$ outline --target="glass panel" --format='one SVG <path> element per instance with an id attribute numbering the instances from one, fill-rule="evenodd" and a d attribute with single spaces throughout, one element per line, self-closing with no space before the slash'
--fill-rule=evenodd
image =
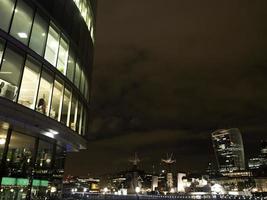
<path id="1" fill-rule="evenodd" d="M 32 24 L 33 16 L 33 9 L 24 2 L 25 1 L 19 0 L 16 7 L 11 29 L 11 35 L 23 43 L 27 45 L 29 38 L 31 28 Z"/>
<path id="2" fill-rule="evenodd" d="M 71 50 L 69 55 L 68 62 L 67 73 L 66 73 L 68 78 L 73 82 L 75 66 L 74 54 L 72 50 Z"/>
<path id="3" fill-rule="evenodd" d="M 85 135 L 86 131 L 87 117 L 86 110 L 85 106 L 83 112 L 83 117 L 82 130 L 82 135 Z"/>
<path id="4" fill-rule="evenodd" d="M 53 78 L 50 74 L 45 71 L 42 71 L 41 79 L 40 82 L 38 95 L 37 99 L 38 99 L 36 106 L 36 110 L 39 112 L 44 114 L 48 116 L 50 104 L 51 99 Z"/>
<path id="5" fill-rule="evenodd" d="M 52 102 L 50 112 L 50 117 L 59 121 L 60 121 L 60 116 L 62 104 L 63 94 L 63 88 L 64 90 L 63 84 L 61 80 L 57 78 L 54 82 L 54 87 L 53 91 Z"/>
<path id="6" fill-rule="evenodd" d="M 58 146 L 57 145 L 55 160 L 55 169 L 54 174 L 55 172 L 56 177 L 63 177 L 64 172 L 64 168 L 65 162 L 66 152 L 65 148 Z"/>
<path id="7" fill-rule="evenodd" d="M 51 166 L 52 162 L 53 148 L 53 143 L 49 143 L 44 141 L 39 141 L 38 152 L 37 151 L 36 168 L 36 173 L 38 177 L 43 176 L 47 177 L 47 175 Z"/>
<path id="8" fill-rule="evenodd" d="M 64 96 L 64 98 L 62 108 L 61 118 L 61 122 L 67 125 L 68 127 L 69 125 L 69 116 L 71 105 L 71 91 L 70 87 L 65 87 Z"/>
<path id="9" fill-rule="evenodd" d="M 74 84 L 75 84 L 78 89 L 79 87 L 80 79 L 81 71 L 80 67 L 78 63 L 76 63 L 76 68 L 75 75 Z"/>
<path id="10" fill-rule="evenodd" d="M 37 62 L 37 61 L 30 57 L 28 57 L 24 69 L 22 81 L 20 90 L 19 95 L 18 103 L 22 104 L 23 105 L 32 109 L 34 109 L 35 105 L 36 98 L 37 94 L 37 88 L 38 88 L 40 72 L 41 68 L 41 64 Z"/>
<path id="11" fill-rule="evenodd" d="M 75 131 L 76 129 L 76 122 L 77 110 L 76 108 L 77 104 L 77 100 L 75 96 L 74 95 L 73 93 L 72 95 L 71 109 L 70 116 L 70 128 Z"/>
<path id="12" fill-rule="evenodd" d="M 8 151 L 7 158 L 7 165 L 8 175 L 17 177 L 22 176 L 26 177 L 26 176 L 31 174 L 31 170 L 33 155 L 35 143 L 35 139 L 32 137 L 15 132 L 12 132 L 11 138 Z"/>
<path id="13" fill-rule="evenodd" d="M 57 68 L 59 71 L 65 75 L 66 73 L 67 66 L 68 54 L 69 46 L 67 41 L 62 38 L 61 38 L 60 42 L 59 55 L 58 54 Z"/>
<path id="14" fill-rule="evenodd" d="M 3 154 L 6 141 L 7 133 L 7 129 L 5 129 L 4 130 L 3 125 L 1 122 L 0 135 L 0 164 L 3 156 Z"/>
<path id="15" fill-rule="evenodd" d="M 0 37 L 0 65 L 1 63 L 1 62 L 4 50 L 4 42 L 5 44 L 4 39 L 3 41 Z"/>
<path id="16" fill-rule="evenodd" d="M 80 103 L 80 110 L 79 125 L 78 132 L 81 136 L 82 132 L 83 115 L 83 110 L 84 112 L 83 108 L 83 104 Z"/>
<path id="17" fill-rule="evenodd" d="M 13 101 L 15 101 L 17 96 L 18 88 L 20 80 L 22 67 L 23 65 L 24 58 L 18 53 L 14 51 L 9 47 L 8 47 L 5 52 L 0 73 L 0 96 L 7 98 Z"/>
<path id="18" fill-rule="evenodd" d="M 81 108 L 81 104 L 82 103 L 78 102 L 77 115 L 76 125 L 76 129 L 75 129 L 78 133 L 79 131 L 80 122 L 81 114 L 81 110 L 82 112 Z"/>
<path id="19" fill-rule="evenodd" d="M 59 45 L 59 33 L 51 26 L 50 25 L 49 30 L 48 37 L 46 47 L 45 55 L 45 59 L 51 63 L 54 67 L 56 64 L 58 51 Z"/>
<path id="20" fill-rule="evenodd" d="M 82 70 L 81 76 L 80 89 L 80 90 L 83 95 L 84 91 L 84 87 L 85 82 L 84 78 L 85 80 L 84 73 Z"/>
<path id="21" fill-rule="evenodd" d="M 84 95 L 86 99 L 87 99 L 89 87 L 88 86 L 88 80 L 85 76 L 85 88 Z"/>
<path id="22" fill-rule="evenodd" d="M 43 56 L 44 52 L 45 44 L 47 36 L 48 23 L 49 22 L 43 19 L 45 18 L 41 17 L 38 13 L 35 16 L 34 23 L 33 25 L 31 37 L 29 47 L 35 51 L 37 53 L 42 56 Z"/>
<path id="23" fill-rule="evenodd" d="M 7 32 L 9 28 L 10 23 L 14 8 L 14 4 L 15 0 L 0 0 L 0 28 Z"/>

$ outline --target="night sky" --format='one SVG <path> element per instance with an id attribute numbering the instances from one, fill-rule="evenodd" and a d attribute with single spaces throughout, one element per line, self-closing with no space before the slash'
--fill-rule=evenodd
<path id="1" fill-rule="evenodd" d="M 91 141 L 88 146 L 88 150 L 68 155 L 66 174 L 98 176 L 105 173 L 126 169 L 129 164 L 127 160 L 137 151 L 141 160 L 141 167 L 147 170 L 151 170 L 153 165 L 159 165 L 160 159 L 172 151 L 176 160 L 176 169 L 182 171 L 192 171 L 205 169 L 209 161 L 214 160 L 210 135 L 215 129 L 237 127 L 242 131 L 247 158 L 257 153 L 260 139 L 267 139 L 267 0 L 226 0 L 222 1 L 202 0 L 98 0 L 95 54 L 95 61 L 93 73 L 91 107 L 90 132 Z"/>

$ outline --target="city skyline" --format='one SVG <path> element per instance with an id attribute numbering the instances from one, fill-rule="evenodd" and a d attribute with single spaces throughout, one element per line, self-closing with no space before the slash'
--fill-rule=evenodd
<path id="1" fill-rule="evenodd" d="M 136 151 L 140 152 L 148 163 L 154 163 L 157 159 L 153 154 L 165 156 L 166 152 L 174 152 L 180 168 L 185 169 L 204 168 L 213 152 L 209 134 L 218 129 L 230 128 L 234 127 L 239 128 L 243 136 L 246 152 L 257 152 L 255 147 L 261 139 L 265 139 L 267 127 L 266 94 L 267 86 L 265 82 L 267 46 L 266 11 L 266 1 L 259 0 L 255 1 L 216 2 L 209 0 L 200 1 L 186 0 L 169 0 L 163 3 L 157 0 L 149 0 L 141 2 L 117 0 L 112 1 L 98 0 L 95 60 L 93 73 L 90 121 L 90 134 L 92 138 L 87 151 L 69 157 L 67 170 L 76 173 L 99 173 L 101 166 L 109 166 L 113 169 L 123 165 L 130 155 Z M 80 169 L 70 167 L 72 162 L 79 163 Z"/>

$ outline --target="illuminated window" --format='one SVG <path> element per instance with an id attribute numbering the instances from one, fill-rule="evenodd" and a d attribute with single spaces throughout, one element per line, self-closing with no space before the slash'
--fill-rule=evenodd
<path id="1" fill-rule="evenodd" d="M 66 86 L 64 92 L 64 96 L 62 108 L 61 118 L 61 122 L 68 126 L 69 126 L 70 109 L 71 107 L 71 91 L 70 87 Z"/>
<path id="2" fill-rule="evenodd" d="M 47 37 L 48 21 L 47 21 L 37 13 L 35 16 L 34 22 L 32 30 L 30 42 L 29 47 L 35 51 L 37 53 L 42 56 L 43 56 L 45 47 L 45 44 Z"/>
<path id="3" fill-rule="evenodd" d="M 27 45 L 29 40 L 30 32 L 32 24 L 33 16 L 33 9 L 24 2 L 25 1 L 19 0 L 16 7 L 11 29 L 11 35 L 23 43 Z"/>
<path id="4" fill-rule="evenodd" d="M 41 76 L 41 77 L 38 94 L 37 100 L 36 107 L 35 109 L 39 112 L 48 116 L 50 105 L 51 100 L 52 90 L 53 77 L 49 73 L 44 70 L 43 69 Z"/>
<path id="5" fill-rule="evenodd" d="M 2 159 L 3 155 L 3 153 L 6 141 L 7 131 L 6 129 L 2 128 L 2 124 L 1 122 L 0 135 L 0 160 Z"/>
<path id="6" fill-rule="evenodd" d="M 7 48 L 3 57 L 2 66 L 0 72 L 0 96 L 7 98 L 13 101 L 15 101 L 17 96 L 19 84 L 20 80 L 24 57 L 17 52 L 12 49 L 14 48 L 8 47 Z"/>
<path id="7" fill-rule="evenodd" d="M 56 78 L 55 82 L 54 80 L 54 84 L 52 100 L 50 111 L 50 117 L 59 121 L 60 121 L 60 117 L 62 105 L 63 93 L 63 81 L 58 78 Z"/>
<path id="8" fill-rule="evenodd" d="M 70 81 L 71 80 L 73 83 L 75 68 L 74 52 L 71 50 L 70 51 L 69 57 L 68 59 L 67 72 L 66 74 Z"/>
<path id="9" fill-rule="evenodd" d="M 48 37 L 46 46 L 45 55 L 45 59 L 51 63 L 54 67 L 56 64 L 58 51 L 59 45 L 59 33 L 51 26 L 50 25 L 49 30 Z"/>
<path id="10" fill-rule="evenodd" d="M 81 76 L 80 89 L 81 93 L 84 94 L 84 90 L 85 80 L 85 76 L 83 71 L 81 72 Z"/>
<path id="11" fill-rule="evenodd" d="M 75 131 L 76 129 L 77 113 L 77 100 L 74 94 L 72 94 L 71 106 L 70 119 L 70 128 Z"/>
<path id="12" fill-rule="evenodd" d="M 66 75 L 67 66 L 68 56 L 69 47 L 68 43 L 65 39 L 61 38 L 60 40 L 59 55 L 58 54 L 57 68 L 59 71 L 65 75 Z"/>
<path id="13" fill-rule="evenodd" d="M 82 103 L 78 102 L 77 113 L 76 128 L 75 130 L 79 133 L 80 133 L 80 129 L 81 123 L 80 125 L 81 120 L 82 112 L 81 114 L 82 110 L 81 104 Z"/>
<path id="14" fill-rule="evenodd" d="M 13 11 L 14 11 L 14 4 L 15 0 L 0 0 L 0 28 L 7 32 L 9 28 L 10 23 Z"/>
<path id="15" fill-rule="evenodd" d="M 80 66 L 77 61 L 76 65 L 75 74 L 74 83 L 77 88 L 79 88 L 80 81 L 81 71 Z"/>
<path id="16" fill-rule="evenodd" d="M 4 48 L 4 42 L 0 37 L 0 64 L 2 59 Z"/>
<path id="17" fill-rule="evenodd" d="M 37 90 L 39 81 L 39 77 L 41 68 L 41 64 L 37 62 L 37 61 L 30 57 L 28 57 L 24 69 L 22 81 L 20 90 L 19 95 L 18 103 L 22 104 L 23 105 L 32 109 L 34 109 L 35 105 L 36 98 L 37 94 Z"/>

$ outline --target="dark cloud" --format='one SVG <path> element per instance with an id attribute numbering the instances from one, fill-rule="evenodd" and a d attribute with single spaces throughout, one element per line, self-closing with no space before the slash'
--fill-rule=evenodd
<path id="1" fill-rule="evenodd" d="M 97 28 L 95 62 L 93 73 L 90 130 L 90 136 L 95 139 L 89 143 L 88 150 L 74 156 L 70 156 L 68 160 L 81 163 L 82 169 L 68 167 L 66 172 L 99 174 L 102 170 L 106 172 L 121 169 L 127 165 L 127 160 L 132 153 L 138 150 L 143 158 L 143 167 L 148 168 L 154 163 L 158 163 L 160 159 L 167 152 L 174 152 L 177 161 L 177 168 L 181 170 L 189 170 L 204 169 L 208 161 L 214 159 L 210 139 L 210 133 L 218 128 L 238 127 L 242 131 L 248 157 L 255 154 L 257 150 L 256 146 L 261 138 L 266 138 L 267 118 L 267 86 L 266 82 L 267 70 L 267 1 L 261 0 L 214 1 L 210 0 L 169 0 L 165 1 L 153 0 L 140 1 L 124 0 L 114 0 L 110 1 L 98 0 Z M 101 168 L 101 166 L 111 166 L 107 169 Z"/>

